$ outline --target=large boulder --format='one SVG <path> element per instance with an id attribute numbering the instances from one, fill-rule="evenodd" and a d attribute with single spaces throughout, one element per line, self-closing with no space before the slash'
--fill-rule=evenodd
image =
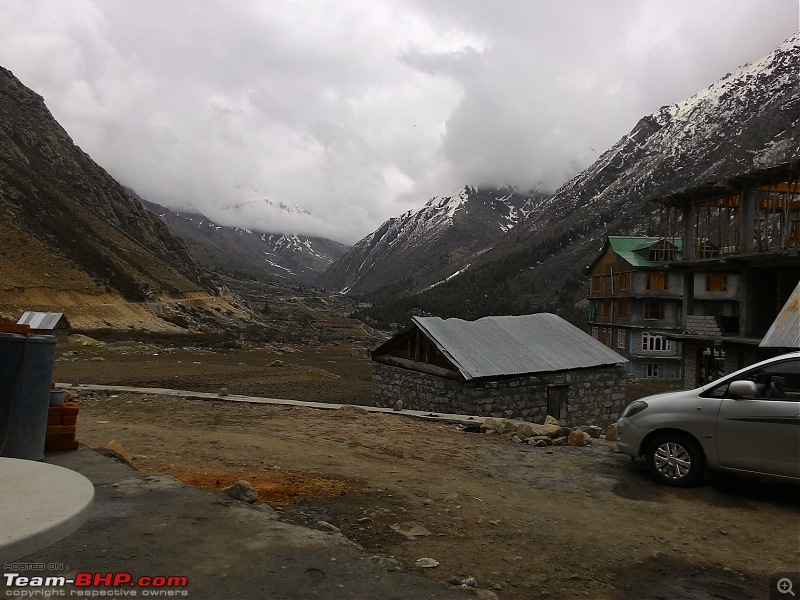
<path id="1" fill-rule="evenodd" d="M 586 432 L 579 429 L 573 429 L 568 436 L 568 445 L 581 447 L 589 445 L 591 442 L 591 436 Z"/>

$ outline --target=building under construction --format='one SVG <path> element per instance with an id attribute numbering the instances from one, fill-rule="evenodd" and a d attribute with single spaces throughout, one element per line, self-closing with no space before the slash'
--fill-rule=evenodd
<path id="1" fill-rule="evenodd" d="M 759 344 L 784 306 L 800 280 L 800 157 L 781 164 L 656 198 L 661 207 L 660 230 L 657 235 L 664 239 L 682 238 L 681 257 L 668 261 L 669 268 L 683 272 L 683 334 L 672 336 L 684 345 L 684 384 L 691 387 L 752 363 L 764 356 L 765 349 L 759 349 Z"/>

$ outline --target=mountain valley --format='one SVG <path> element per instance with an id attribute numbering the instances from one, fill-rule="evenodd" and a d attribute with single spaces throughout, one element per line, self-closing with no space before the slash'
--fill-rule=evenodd
<path id="1" fill-rule="evenodd" d="M 119 184 L 76 145 L 48 111 L 43 99 L 4 69 L 0 73 L 0 209 L 3 215 L 0 240 L 0 317 L 13 321 L 26 309 L 64 310 L 76 329 L 97 330 L 157 331 L 175 334 L 210 329 L 231 337 L 255 335 L 315 340 L 328 339 L 318 324 L 335 317 L 352 338 L 352 315 L 381 330 L 402 326 L 413 313 L 476 318 L 490 314 L 518 314 L 550 309 L 580 324 L 585 287 L 584 267 L 592 262 L 608 235 L 654 235 L 660 228 L 658 195 L 731 177 L 800 157 L 800 36 L 792 37 L 764 59 L 738 69 L 691 98 L 642 118 L 631 132 L 553 194 L 502 187 L 466 186 L 451 194 L 432 198 L 426 205 L 389 220 L 351 247 L 321 238 L 278 233 L 270 234 L 221 225 L 196 212 L 177 212 L 147 201 Z M 302 210 L 273 204 L 262 198 L 274 210 Z M 358 335 L 370 336 L 362 325 Z"/>

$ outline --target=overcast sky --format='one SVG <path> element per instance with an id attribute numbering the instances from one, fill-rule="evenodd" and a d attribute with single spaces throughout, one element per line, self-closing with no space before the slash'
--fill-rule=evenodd
<path id="1" fill-rule="evenodd" d="M 376 229 L 383 221 L 468 184 L 511 185 L 552 191 L 591 163 L 646 115 L 693 95 L 737 67 L 765 56 L 799 29 L 797 0 L 5 0 L 0 4 L 0 63 L 43 97 L 51 111 L 77 144 L 121 182 L 148 199 L 176 209 L 191 204 L 217 221 L 262 230 L 319 234 L 350 244 Z M 310 210 L 311 216 L 272 210 L 264 199 Z"/>

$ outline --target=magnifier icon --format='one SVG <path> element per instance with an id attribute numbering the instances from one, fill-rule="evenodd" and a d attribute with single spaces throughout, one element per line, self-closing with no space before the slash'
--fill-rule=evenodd
<path id="1" fill-rule="evenodd" d="M 788 594 L 795 598 L 796 595 L 793 591 L 793 585 L 792 581 L 788 578 L 783 578 L 779 579 L 776 586 L 779 593 L 782 594 Z"/>

